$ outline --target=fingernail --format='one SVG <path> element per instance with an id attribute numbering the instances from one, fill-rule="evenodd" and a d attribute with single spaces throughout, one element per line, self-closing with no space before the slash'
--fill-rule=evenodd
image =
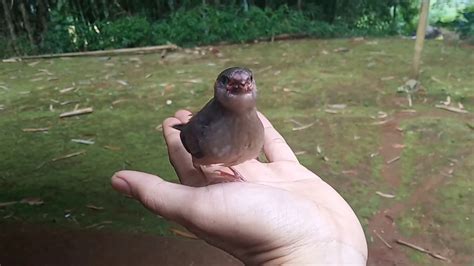
<path id="1" fill-rule="evenodd" d="M 131 189 L 128 183 L 123 179 L 114 175 L 111 180 L 112 186 L 114 189 L 121 193 L 126 195 L 127 196 L 131 196 Z"/>

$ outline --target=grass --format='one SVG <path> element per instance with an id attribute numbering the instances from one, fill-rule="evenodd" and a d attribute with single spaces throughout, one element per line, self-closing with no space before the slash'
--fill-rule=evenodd
<path id="1" fill-rule="evenodd" d="M 366 228 L 374 212 L 392 203 L 376 195 L 375 191 L 397 191 L 397 200 L 403 202 L 424 182 L 437 173 L 453 158 L 459 161 L 451 179 L 435 190 L 437 212 L 429 212 L 430 204 L 417 206 L 416 212 L 407 211 L 398 225 L 401 232 L 413 237 L 427 229 L 420 217 L 425 214 L 445 229 L 441 235 L 455 235 L 460 244 L 455 247 L 465 253 L 473 243 L 472 218 L 472 171 L 473 131 L 465 124 L 473 115 L 462 115 L 436 110 L 434 104 L 450 95 L 455 102 L 462 102 L 467 110 L 474 111 L 474 69 L 466 66 L 474 65 L 473 47 L 448 47 L 441 42 L 429 41 L 425 45 L 422 83 L 425 88 L 415 96 L 416 117 L 403 121 L 405 148 L 400 159 L 402 181 L 399 188 L 391 188 L 381 174 L 384 161 L 380 156 L 370 157 L 382 147 L 381 126 L 373 125 L 379 110 L 391 115 L 406 108 L 405 96 L 396 93 L 396 89 L 409 77 L 413 46 L 412 40 L 390 39 L 375 39 L 360 41 L 338 39 L 334 40 L 306 40 L 217 47 L 224 56 L 218 57 L 204 49 L 205 55 L 190 49 L 169 54 L 164 60 L 157 55 L 42 60 L 13 63 L 1 63 L 0 74 L 0 142 L 0 202 L 19 200 L 26 197 L 39 197 L 45 201 L 41 206 L 18 204 L 0 208 L 0 223 L 21 221 L 82 228 L 106 221 L 112 221 L 107 226 L 115 230 L 169 234 L 169 223 L 145 210 L 136 202 L 118 195 L 110 188 L 109 177 L 119 169 L 133 169 L 157 174 L 166 179 L 176 181 L 176 176 L 169 163 L 161 132 L 154 128 L 181 107 L 197 111 L 212 95 L 211 83 L 223 68 L 236 65 L 249 66 L 254 72 L 260 90 L 259 109 L 265 113 L 293 147 L 302 163 L 326 180 L 344 196 L 355 210 Z M 60 119 L 59 113 L 73 109 L 77 103 L 81 107 L 94 106 L 94 113 L 84 116 Z M 53 158 L 83 150 L 87 153 L 69 159 L 51 162 Z M 332 104 L 347 104 L 346 108 L 333 115 L 325 111 Z M 51 127 L 47 133 L 26 133 L 22 128 Z M 94 145 L 82 145 L 70 141 L 74 138 L 95 140 Z M 304 124 L 314 123 L 312 127 L 298 131 L 291 130 L 297 123 Z M 105 207 L 101 212 L 87 208 L 89 204 Z M 349 47 L 349 52 L 334 52 L 339 47 Z M 69 86 L 75 89 L 64 93 L 59 92 Z M 419 261 L 418 255 L 412 254 L 413 261 Z M 74 103 L 60 105 L 68 100 Z"/>

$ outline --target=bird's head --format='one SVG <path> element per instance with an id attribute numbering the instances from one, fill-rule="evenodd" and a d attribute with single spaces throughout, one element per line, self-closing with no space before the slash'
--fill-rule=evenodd
<path id="1" fill-rule="evenodd" d="M 214 90 L 215 98 L 226 108 L 235 112 L 243 112 L 256 107 L 257 87 L 251 71 L 247 68 L 233 67 L 225 70 L 220 73 L 215 83 Z"/>

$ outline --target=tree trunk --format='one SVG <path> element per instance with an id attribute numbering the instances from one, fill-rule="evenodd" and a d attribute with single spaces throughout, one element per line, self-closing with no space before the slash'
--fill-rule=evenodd
<path id="1" fill-rule="evenodd" d="M 40 35 L 42 41 L 43 38 L 43 34 L 48 31 L 47 30 L 48 25 L 47 18 L 48 14 L 47 9 L 47 3 L 45 3 L 45 0 L 39 0 L 37 1 L 38 7 L 38 15 L 41 28 Z"/>
<path id="2" fill-rule="evenodd" d="M 244 12 L 248 12 L 249 8 L 249 5 L 247 0 L 242 0 L 242 4 L 244 11 Z"/>
<path id="3" fill-rule="evenodd" d="M 9 7 L 6 0 L 2 0 L 3 10 L 4 10 L 5 20 L 7 24 L 8 28 L 10 32 L 10 36 L 12 41 L 11 43 L 14 50 L 17 54 L 18 54 L 19 51 L 16 43 L 17 39 L 15 31 L 13 22 L 11 16 Z"/>
<path id="4" fill-rule="evenodd" d="M 34 51 L 36 46 L 35 43 L 34 36 L 34 32 L 32 28 L 30 23 L 29 14 L 25 6 L 24 0 L 20 0 L 19 2 L 20 12 L 21 12 L 24 24 L 29 40 L 31 47 L 32 47 Z"/>
<path id="5" fill-rule="evenodd" d="M 337 7 L 337 1 L 335 0 L 325 0 L 322 5 L 324 17 L 325 17 L 325 21 L 329 23 L 333 23 L 335 19 L 336 15 Z"/>
<path id="6" fill-rule="evenodd" d="M 106 19 L 110 18 L 109 17 L 109 8 L 106 0 L 102 0 L 103 12 L 105 20 Z"/>
<path id="7" fill-rule="evenodd" d="M 168 5 L 171 12 L 174 12 L 175 8 L 175 1 L 173 0 L 168 0 L 167 3 L 168 1 Z"/>
<path id="8" fill-rule="evenodd" d="M 298 0 L 297 3 L 297 7 L 300 12 L 302 9 L 302 0 Z"/>
<path id="9" fill-rule="evenodd" d="M 418 79 L 420 70 L 421 59 L 421 55 L 423 48 L 428 17 L 430 1 L 428 0 L 422 0 L 420 11 L 419 21 L 417 31 L 416 37 L 415 50 L 413 62 L 413 77 L 414 79 Z"/>

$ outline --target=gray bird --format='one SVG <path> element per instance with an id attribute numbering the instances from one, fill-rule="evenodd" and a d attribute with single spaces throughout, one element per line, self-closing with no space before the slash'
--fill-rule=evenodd
<path id="1" fill-rule="evenodd" d="M 192 155 L 193 165 L 202 172 L 201 166 L 216 164 L 231 168 L 236 180 L 243 180 L 241 175 L 231 167 L 251 159 L 257 158 L 263 146 L 264 140 L 264 128 L 257 114 L 256 104 L 257 94 L 257 87 L 251 71 L 247 68 L 233 67 L 220 72 L 214 84 L 214 97 L 196 114 L 185 124 L 177 125 L 173 128 L 180 130 L 180 137 L 185 149 Z"/>

